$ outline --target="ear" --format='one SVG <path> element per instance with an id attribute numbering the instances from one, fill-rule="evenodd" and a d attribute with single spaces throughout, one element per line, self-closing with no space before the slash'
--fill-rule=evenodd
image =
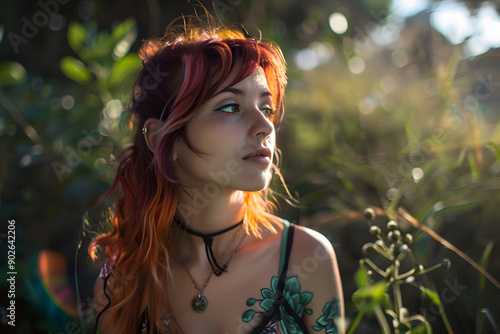
<path id="1" fill-rule="evenodd" d="M 155 118 L 150 118 L 144 123 L 143 130 L 143 131 L 145 138 L 146 143 L 151 152 L 155 153 L 157 142 L 159 135 L 159 130 L 163 124 L 164 122 Z"/>

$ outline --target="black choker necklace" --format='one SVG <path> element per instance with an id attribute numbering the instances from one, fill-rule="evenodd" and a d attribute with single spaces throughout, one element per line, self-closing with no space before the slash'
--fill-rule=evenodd
<path id="1" fill-rule="evenodd" d="M 195 236 L 202 238 L 205 244 L 205 248 L 208 260 L 212 268 L 213 273 L 217 276 L 223 275 L 221 274 L 227 270 L 227 264 L 225 264 L 221 267 L 218 262 L 212 248 L 214 237 L 223 234 L 232 230 L 243 224 L 243 220 L 236 224 L 220 231 L 212 233 L 208 233 L 206 234 L 194 231 L 180 221 L 176 220 L 177 223 L 188 233 Z"/>

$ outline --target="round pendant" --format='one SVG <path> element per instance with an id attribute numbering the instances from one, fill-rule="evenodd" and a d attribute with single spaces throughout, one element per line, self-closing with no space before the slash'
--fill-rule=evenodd
<path id="1" fill-rule="evenodd" d="M 192 308 L 195 312 L 200 313 L 206 310 L 208 303 L 205 297 L 200 294 L 199 294 L 192 299 L 192 305 L 191 303 Z"/>

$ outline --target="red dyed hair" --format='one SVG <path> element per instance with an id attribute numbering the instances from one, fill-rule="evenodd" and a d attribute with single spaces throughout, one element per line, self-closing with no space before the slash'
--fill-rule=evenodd
<path id="1" fill-rule="evenodd" d="M 91 255 L 99 245 L 105 247 L 105 257 L 112 266 L 113 282 L 111 292 L 111 307 L 107 312 L 109 323 L 114 323 L 115 333 L 123 333 L 139 327 L 144 320 L 149 324 L 149 334 L 168 331 L 161 322 L 160 309 L 166 298 L 165 283 L 169 278 L 169 256 L 172 250 L 172 223 L 177 207 L 177 194 L 181 186 L 175 176 L 173 169 L 173 146 L 179 136 L 185 140 L 185 128 L 200 106 L 222 89 L 222 83 L 234 72 L 236 77 L 228 87 L 240 82 L 261 66 L 264 70 L 277 112 L 274 122 L 277 127 L 283 116 L 283 95 L 286 83 L 285 64 L 281 51 L 277 46 L 246 37 L 240 30 L 190 24 L 169 27 L 164 38 L 145 41 L 140 50 L 143 68 L 134 84 L 131 111 L 138 129 L 142 128 L 148 118 L 164 120 L 154 153 L 150 151 L 141 132 L 137 131 L 133 139 L 133 144 L 125 149 L 118 159 L 119 164 L 114 182 L 104 198 L 114 193 L 118 194 L 112 221 L 114 226 L 111 232 L 96 239 L 90 247 Z M 244 222 L 248 232 L 260 237 L 261 226 L 275 232 L 272 222 L 276 220 L 270 212 L 274 206 L 267 200 L 267 189 L 260 192 L 245 192 L 245 211 Z"/>

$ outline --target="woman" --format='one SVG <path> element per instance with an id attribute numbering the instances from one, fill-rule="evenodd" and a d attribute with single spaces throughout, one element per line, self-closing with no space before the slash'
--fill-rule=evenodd
<path id="1" fill-rule="evenodd" d="M 100 312 L 97 321 L 102 333 L 264 333 L 334 333 L 340 331 L 334 321 L 343 318 L 343 299 L 339 273 L 333 248 L 324 236 L 307 228 L 293 225 L 271 214 L 272 204 L 268 202 L 268 189 L 272 172 L 279 173 L 275 164 L 275 130 L 283 116 L 283 97 L 286 81 L 284 60 L 278 47 L 249 38 L 236 29 L 187 24 L 169 29 L 163 39 L 146 41 L 141 49 L 144 67 L 135 82 L 131 109 L 139 130 L 120 158 L 115 180 L 108 194 L 118 193 L 114 217 L 114 231 L 97 239 L 91 247 L 92 254 L 100 245 L 105 248 L 105 263 L 95 285 L 95 299 Z"/>

